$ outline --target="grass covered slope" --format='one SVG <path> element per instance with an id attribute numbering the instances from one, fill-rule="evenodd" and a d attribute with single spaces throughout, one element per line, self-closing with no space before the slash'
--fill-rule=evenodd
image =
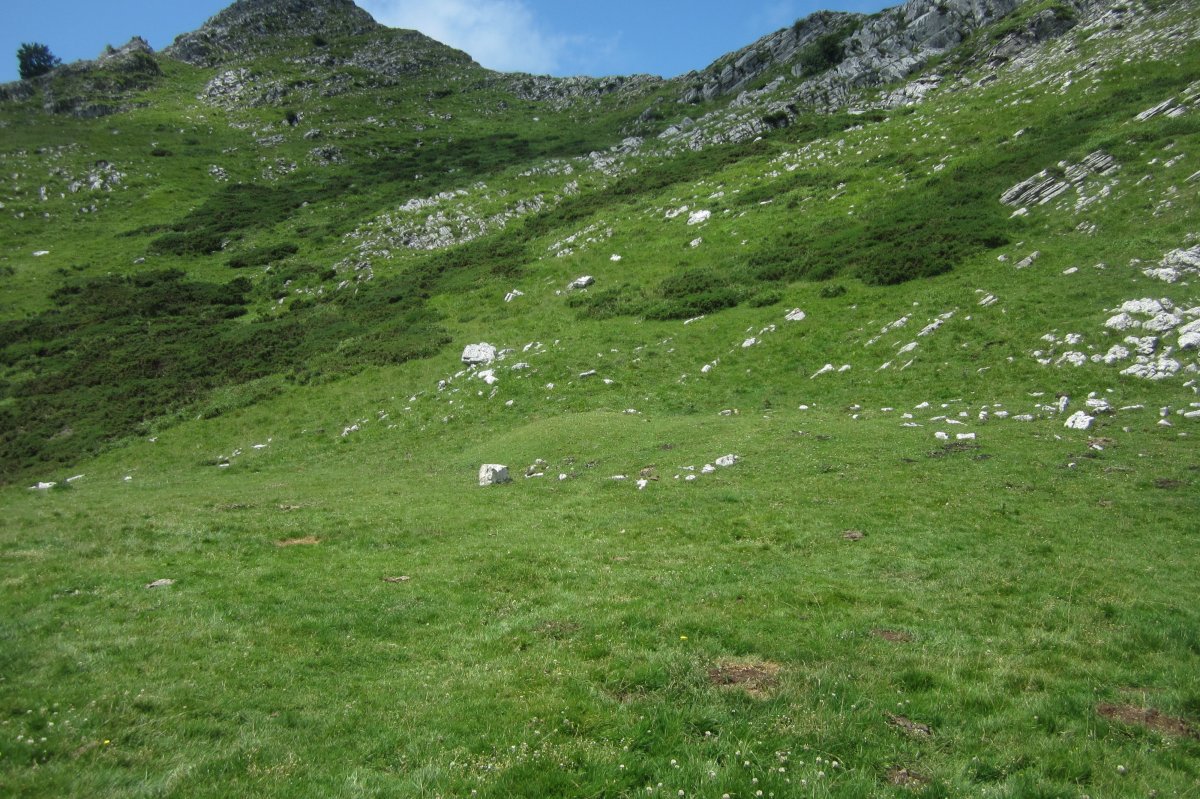
<path id="1" fill-rule="evenodd" d="M 163 75 L 137 108 L 93 122 L 46 116 L 36 101 L 4 105 L 3 265 L 3 526 L 0 530 L 0 788 L 16 796 L 795 796 L 1190 796 L 1200 780 L 1200 638 L 1197 517 L 1196 297 L 1198 30 L 1186 3 L 1091 10 L 1067 34 L 985 67 L 980 55 L 1037 16 L 1040 6 L 956 50 L 922 102 L 888 108 L 890 87 L 767 134 L 692 150 L 659 133 L 689 114 L 716 132 L 746 106 L 676 107 L 677 86 L 646 81 L 562 83 L 488 73 L 434 47 L 403 80 L 365 64 L 352 85 L 326 96 L 310 87 L 313 49 L 354 53 L 344 40 L 302 42 L 204 69 L 161 59 Z M 474 483 L 480 463 L 507 463 L 516 481 L 484 490 Z M 497 362 L 467 369 L 458 353 L 483 340 L 502 350 Z M 1013 204 L 1009 189 L 1034 177 L 1041 189 Z M 597 279 L 585 292 L 566 288 L 582 274 Z"/>

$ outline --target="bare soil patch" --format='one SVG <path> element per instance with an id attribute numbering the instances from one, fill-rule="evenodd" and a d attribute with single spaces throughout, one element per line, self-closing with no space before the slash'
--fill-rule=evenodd
<path id="1" fill-rule="evenodd" d="M 956 441 L 949 442 L 937 449 L 928 452 L 926 457 L 933 458 L 941 458 L 950 456 L 955 454 L 976 451 L 980 449 L 981 445 L 972 441 Z"/>
<path id="2" fill-rule="evenodd" d="M 320 544 L 320 539 L 314 536 L 305 536 L 301 537 L 276 541 L 276 546 L 280 547 L 303 546 L 308 546 Z"/>
<path id="3" fill-rule="evenodd" d="M 708 677 L 711 684 L 719 686 L 737 687 L 754 697 L 762 698 L 768 696 L 773 688 L 777 686 L 781 665 L 769 661 L 727 660 L 718 663 L 708 671 Z"/>
<path id="4" fill-rule="evenodd" d="M 929 779 L 923 775 L 906 768 L 895 766 L 890 769 L 887 773 L 887 779 L 890 784 L 895 786 L 913 789 L 920 788 L 929 782 Z"/>
<path id="5" fill-rule="evenodd" d="M 1101 703 L 1096 709 L 1097 713 L 1104 718 L 1130 725 L 1145 727 L 1167 735 L 1182 737 L 1200 738 L 1200 733 L 1184 720 L 1166 715 L 1155 709 L 1126 704 Z"/>
<path id="6" fill-rule="evenodd" d="M 564 620 L 548 620 L 538 625 L 535 629 L 537 633 L 553 639 L 558 640 L 569 637 L 580 630 L 580 625 L 572 621 Z"/>
<path id="7" fill-rule="evenodd" d="M 850 541 L 858 541 L 865 538 L 865 533 L 860 530 L 854 529 L 844 530 L 842 534 L 843 539 Z"/>
<path id="8" fill-rule="evenodd" d="M 1169 478 L 1156 478 L 1153 485 L 1157 488 L 1166 490 L 1177 489 L 1187 484 L 1181 480 Z"/>
<path id="9" fill-rule="evenodd" d="M 392 583 L 400 583 L 409 581 L 411 578 L 406 575 L 401 576 L 386 576 L 381 579 L 385 582 Z"/>
<path id="10" fill-rule="evenodd" d="M 872 630 L 871 634 L 886 641 L 893 643 L 907 643 L 913 641 L 913 636 L 909 633 L 903 631 L 881 628 Z"/>
<path id="11" fill-rule="evenodd" d="M 912 736 L 917 737 L 929 737 L 933 732 L 929 726 L 912 720 L 904 716 L 888 713 L 887 717 L 890 723 Z"/>

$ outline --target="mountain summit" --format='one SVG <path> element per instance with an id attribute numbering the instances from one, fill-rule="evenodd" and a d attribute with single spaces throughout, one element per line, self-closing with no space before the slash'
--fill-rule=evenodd
<path id="1" fill-rule="evenodd" d="M 285 39 L 316 36 L 325 38 L 368 33 L 384 27 L 350 0 L 239 0 L 211 18 L 199 29 L 179 36 L 164 52 L 171 57 L 199 66 L 213 66 L 229 60 L 273 49 L 272 44 Z"/>

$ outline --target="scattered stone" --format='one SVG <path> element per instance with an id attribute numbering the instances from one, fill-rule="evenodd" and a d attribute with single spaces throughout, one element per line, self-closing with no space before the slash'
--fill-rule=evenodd
<path id="1" fill-rule="evenodd" d="M 386 576 L 381 579 L 385 582 L 392 583 L 400 583 L 409 581 L 412 577 L 405 575 L 400 576 Z"/>
<path id="2" fill-rule="evenodd" d="M 806 315 L 804 311 L 798 308 L 796 308 L 788 312 L 784 319 L 787 321 L 801 321 L 805 319 Z"/>
<path id="3" fill-rule="evenodd" d="M 1140 323 L 1127 312 L 1122 312 L 1109 318 L 1105 323 L 1105 327 L 1119 331 L 1125 331 L 1133 328 L 1140 327 Z"/>
<path id="4" fill-rule="evenodd" d="M 1187 249 L 1177 249 L 1165 254 L 1158 267 L 1144 268 L 1143 273 L 1147 276 L 1161 280 L 1168 283 L 1175 283 L 1184 277 L 1200 275 L 1200 245 Z"/>
<path id="5" fill-rule="evenodd" d="M 740 461 L 740 457 L 733 454 L 729 454 L 718 458 L 715 462 L 716 466 L 723 467 L 728 467 L 733 465 Z"/>
<path id="6" fill-rule="evenodd" d="M 1145 356 L 1139 356 L 1135 364 L 1123 370 L 1119 374 L 1156 381 L 1168 378 L 1179 372 L 1181 365 L 1178 361 L 1165 357 L 1155 359 Z"/>
<path id="7" fill-rule="evenodd" d="M 145 585 L 145 588 L 151 589 L 170 586 L 175 584 L 175 579 L 163 578 L 151 582 Z"/>
<path id="8" fill-rule="evenodd" d="M 484 487 L 511 482 L 511 478 L 509 474 L 507 466 L 498 464 L 485 464 L 480 467 L 478 478 L 480 487 Z"/>
<path id="9" fill-rule="evenodd" d="M 587 288 L 595 283 L 595 278 L 589 275 L 585 275 L 577 278 L 568 284 L 568 289 L 573 290 L 579 290 Z"/>
<path id="10" fill-rule="evenodd" d="M 513 289 L 506 294 L 504 299 L 506 303 L 512 302 L 514 300 L 524 295 L 524 293 L 518 289 Z"/>
<path id="11" fill-rule="evenodd" d="M 827 363 L 816 372 L 810 376 L 810 379 L 814 379 L 815 377 L 835 371 L 835 367 L 831 364 Z"/>
<path id="12" fill-rule="evenodd" d="M 708 221 L 711 217 L 711 211 L 707 210 L 699 210 L 690 214 L 687 223 L 690 226 L 700 224 Z"/>
<path id="13" fill-rule="evenodd" d="M 1017 269 L 1023 269 L 1032 265 L 1040 256 L 1040 251 L 1035 251 L 1028 256 L 1015 264 Z"/>

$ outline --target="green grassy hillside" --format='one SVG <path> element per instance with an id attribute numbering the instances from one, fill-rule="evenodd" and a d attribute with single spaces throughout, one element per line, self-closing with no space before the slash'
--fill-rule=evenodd
<path id="1" fill-rule="evenodd" d="M 197 66 L 156 53 L 133 81 L 116 61 L 61 71 L 0 101 L 0 792 L 16 796 L 790 796 L 1184 797 L 1200 792 L 1199 366 L 1200 280 L 1200 24 L 1188 2 L 1127 5 L 1030 3 L 974 33 L 908 78 L 812 106 L 799 100 L 853 48 L 772 66 L 744 90 L 687 105 L 688 79 L 554 79 L 494 73 L 414 32 L 333 27 Z M 480 341 L 499 350 L 495 362 L 468 367 L 459 354 Z M 513 482 L 480 488 L 481 464 L 507 464 Z"/>

